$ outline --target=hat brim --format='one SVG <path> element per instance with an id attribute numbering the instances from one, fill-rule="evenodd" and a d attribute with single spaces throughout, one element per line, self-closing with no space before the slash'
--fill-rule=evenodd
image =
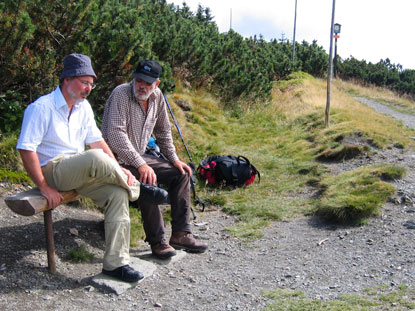
<path id="1" fill-rule="evenodd" d="M 154 84 L 153 83 L 159 78 L 152 77 L 142 73 L 136 72 L 133 74 L 133 78 L 138 78 L 148 83 Z"/>

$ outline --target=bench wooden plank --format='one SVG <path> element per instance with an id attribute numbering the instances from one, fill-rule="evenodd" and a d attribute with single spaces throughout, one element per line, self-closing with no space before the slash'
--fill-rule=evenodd
<path id="1" fill-rule="evenodd" d="M 34 188 L 29 190 L 9 196 L 5 198 L 5 202 L 9 208 L 19 215 L 27 216 L 31 216 L 45 211 L 50 210 L 48 203 L 45 197 L 43 196 L 38 188 Z M 64 204 L 75 200 L 81 197 L 81 196 L 73 190 L 72 191 L 60 192 L 63 195 L 64 199 L 60 204 Z"/>

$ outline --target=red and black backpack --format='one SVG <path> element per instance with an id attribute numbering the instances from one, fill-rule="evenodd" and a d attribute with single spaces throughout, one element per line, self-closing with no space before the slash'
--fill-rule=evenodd
<path id="1" fill-rule="evenodd" d="M 256 175 L 258 175 L 258 182 L 260 182 L 260 173 L 250 162 L 246 157 L 240 155 L 236 157 L 231 155 L 226 156 L 214 155 L 201 161 L 197 170 L 197 174 L 200 179 L 211 185 L 220 185 L 238 187 L 249 185 L 254 182 Z"/>

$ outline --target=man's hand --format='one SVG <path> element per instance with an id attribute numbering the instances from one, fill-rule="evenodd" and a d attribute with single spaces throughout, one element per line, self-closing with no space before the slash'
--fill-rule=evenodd
<path id="1" fill-rule="evenodd" d="M 52 209 L 54 209 L 61 203 L 64 198 L 57 190 L 47 185 L 46 185 L 39 188 L 42 195 L 46 198 L 48 202 L 48 206 Z"/>
<path id="2" fill-rule="evenodd" d="M 64 198 L 58 191 L 58 190 L 49 186 L 42 172 L 36 152 L 22 149 L 18 149 L 22 159 L 25 168 L 28 174 L 39 189 L 42 195 L 47 199 L 49 207 L 52 209 L 54 209 L 61 203 Z"/>
<path id="3" fill-rule="evenodd" d="M 122 171 L 128 176 L 127 184 L 130 186 L 133 185 L 136 180 L 135 176 L 127 169 L 126 169 L 122 167 L 121 166 Z"/>
<path id="4" fill-rule="evenodd" d="M 185 174 L 186 171 L 189 175 L 190 176 L 192 176 L 192 169 L 185 163 L 180 160 L 178 160 L 174 162 L 173 165 L 174 166 L 180 170 L 181 174 Z"/>
<path id="5" fill-rule="evenodd" d="M 140 178 L 139 177 L 139 181 L 143 183 L 152 185 L 156 185 L 157 181 L 157 179 L 156 175 L 154 171 L 149 165 L 146 164 L 142 164 L 144 165 L 139 166 L 137 170 L 138 170 Z"/>

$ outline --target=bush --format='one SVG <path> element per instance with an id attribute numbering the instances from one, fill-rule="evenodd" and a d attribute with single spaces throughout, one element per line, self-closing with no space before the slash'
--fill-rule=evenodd
<path id="1" fill-rule="evenodd" d="M 89 98 L 99 121 L 107 98 L 114 87 L 121 82 L 128 81 L 139 60 L 145 58 L 154 58 L 163 64 L 163 72 L 161 88 L 165 91 L 172 89 L 172 74 L 198 87 L 207 87 L 228 102 L 240 104 L 240 100 L 253 103 L 269 98 L 273 81 L 284 77 L 294 70 L 304 70 L 311 74 L 322 75 L 327 62 L 327 56 L 316 42 L 299 44 L 297 61 L 294 66 L 291 61 L 291 43 L 284 40 L 267 42 L 261 37 L 244 38 L 236 32 L 219 33 L 208 8 L 200 7 L 195 14 L 184 3 L 182 8 L 168 3 L 164 0 L 124 0 L 120 1 L 92 0 L 32 0 L 24 1 L 4 0 L 0 5 L 0 82 L 0 110 L 3 120 L 1 132 L 13 132 L 18 130 L 23 110 L 28 104 L 57 86 L 65 55 L 75 52 L 90 55 L 98 77 L 97 87 Z"/>

